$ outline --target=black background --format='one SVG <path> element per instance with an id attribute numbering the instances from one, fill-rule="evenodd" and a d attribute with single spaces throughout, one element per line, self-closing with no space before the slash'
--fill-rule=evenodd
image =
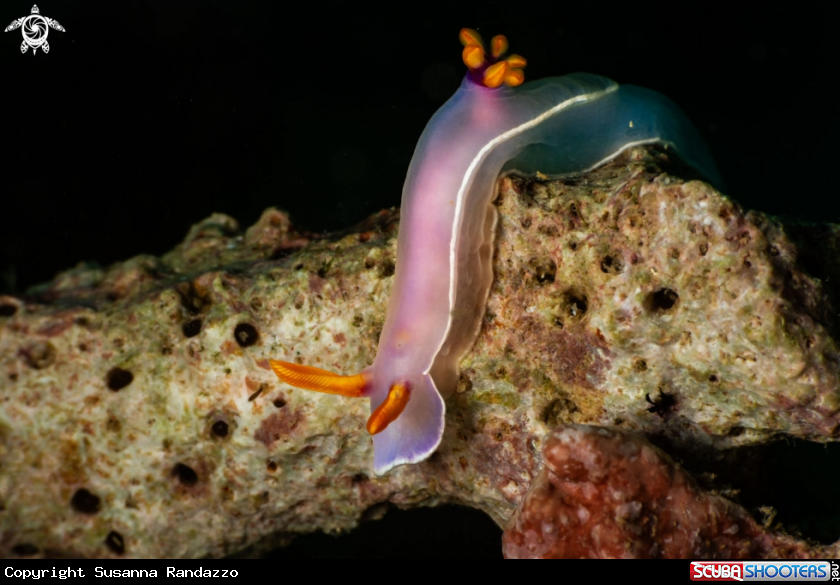
<path id="1" fill-rule="evenodd" d="M 840 202 L 832 173 L 838 153 L 838 35 L 829 2 L 765 3 L 698 2 L 687 8 L 676 2 L 487 2 L 344 4 L 203 0 L 91 2 L 57 0 L 39 4 L 41 14 L 59 20 L 67 32 L 49 31 L 50 53 L 20 54 L 21 30 L 0 34 L 0 55 L 3 152 L 0 161 L 0 291 L 18 293 L 83 260 L 105 265 L 142 253 L 161 254 L 182 240 L 191 224 L 217 211 L 234 216 L 247 228 L 268 205 L 288 210 L 298 226 L 315 231 L 343 228 L 384 207 L 398 206 L 403 179 L 416 141 L 429 118 L 456 88 L 463 72 L 457 35 L 461 26 L 477 27 L 485 37 L 506 33 L 514 51 L 528 58 L 527 79 L 584 70 L 663 92 L 682 107 L 707 139 L 733 197 L 747 207 L 817 220 L 840 220 Z M 428 554 L 443 554 L 445 535 L 427 536 L 428 516 L 405 514 L 393 534 L 420 533 Z M 3 2 L 0 27 L 30 13 L 29 1 Z M 475 529 L 485 536 L 496 528 L 477 519 Z M 465 549 L 466 554 L 485 554 L 489 548 Z"/>

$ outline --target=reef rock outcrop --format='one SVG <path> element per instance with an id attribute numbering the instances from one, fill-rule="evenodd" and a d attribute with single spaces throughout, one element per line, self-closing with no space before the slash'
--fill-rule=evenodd
<path id="1" fill-rule="evenodd" d="M 447 403 L 446 435 L 431 459 L 376 478 L 371 471 L 372 443 L 365 431 L 368 402 L 292 389 L 273 376 L 267 358 L 294 360 L 344 373 L 356 373 L 373 360 L 394 270 L 398 211 L 384 211 L 347 232 L 317 236 L 296 230 L 285 214 L 272 208 L 243 233 L 231 217 L 217 214 L 193 227 L 183 243 L 163 257 L 140 256 L 105 269 L 82 265 L 23 295 L 0 297 L 0 556 L 199 557 L 229 555 L 279 534 L 353 529 L 368 509 L 387 503 L 402 507 L 460 503 L 483 510 L 504 526 L 535 484 L 505 538 L 508 555 L 635 556 L 805 555 L 830 554 L 757 525 L 745 510 L 699 488 L 664 455 L 630 433 L 645 436 L 674 456 L 702 461 L 783 436 L 823 442 L 836 440 L 840 407 L 840 355 L 835 338 L 838 226 L 783 225 L 780 220 L 743 209 L 703 182 L 680 180 L 666 152 L 637 147 L 591 173 L 558 181 L 505 177 L 499 184 L 500 223 L 494 259 L 495 277 L 479 339 L 463 361 L 458 390 Z M 611 486 L 644 473 L 657 481 L 648 490 L 581 515 L 593 471 L 568 466 L 586 454 L 621 463 L 603 479 Z M 726 549 L 664 544 L 670 493 L 679 493 L 685 510 L 669 512 L 721 517 L 698 532 Z M 565 544 L 553 536 L 534 552 L 526 535 L 542 500 L 556 525 L 566 515 L 588 534 L 583 540 Z M 549 485 L 575 495 L 567 510 L 548 500 Z M 645 539 L 627 549 L 617 545 L 638 527 Z M 632 449 L 645 465 L 624 465 Z M 744 534 L 766 543 L 742 547 Z M 566 424 L 610 426 L 602 432 Z"/>

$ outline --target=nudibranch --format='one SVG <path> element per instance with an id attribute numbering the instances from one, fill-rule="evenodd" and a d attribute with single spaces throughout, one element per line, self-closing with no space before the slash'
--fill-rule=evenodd
<path id="1" fill-rule="evenodd" d="M 498 177 L 510 173 L 558 176 L 584 172 L 608 161 L 632 145 L 663 143 L 713 183 L 721 183 L 711 157 L 694 127 L 671 101 L 654 91 L 618 84 L 606 78 L 589 74 L 575 74 L 523 84 L 525 59 L 517 55 L 505 56 L 509 42 L 501 35 L 492 38 L 488 54 L 476 30 L 462 29 L 460 36 L 468 72 L 456 93 L 433 116 L 419 139 L 403 188 L 395 277 L 374 363 L 357 375 L 343 376 L 308 366 L 271 359 L 271 366 L 281 380 L 296 387 L 347 396 L 370 398 L 371 413 L 367 426 L 374 442 L 374 473 L 381 475 L 398 465 L 422 461 L 436 451 L 444 431 L 445 399 L 454 391 L 459 375 L 459 362 L 477 337 L 492 279 L 492 254 L 497 215 L 493 202 Z"/>

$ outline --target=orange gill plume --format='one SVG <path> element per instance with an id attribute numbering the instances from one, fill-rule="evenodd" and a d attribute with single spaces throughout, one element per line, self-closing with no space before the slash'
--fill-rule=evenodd
<path id="1" fill-rule="evenodd" d="M 503 84 L 513 87 L 520 85 L 524 80 L 524 74 L 522 70 L 528 62 L 522 57 L 515 54 L 511 55 L 505 59 L 501 59 L 508 50 L 508 42 L 506 37 L 502 35 L 497 35 L 491 39 L 490 48 L 490 59 L 488 59 L 481 37 L 477 31 L 468 28 L 464 28 L 460 31 L 459 38 L 464 47 L 462 54 L 463 61 L 473 75 L 473 80 L 487 87 L 492 88 L 498 87 Z"/>

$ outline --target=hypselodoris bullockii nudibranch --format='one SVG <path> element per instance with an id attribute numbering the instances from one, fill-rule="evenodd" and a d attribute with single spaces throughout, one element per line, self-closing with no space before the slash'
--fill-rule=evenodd
<path id="1" fill-rule="evenodd" d="M 630 146 L 649 143 L 664 143 L 713 183 L 721 184 L 711 157 L 694 127 L 672 102 L 656 92 L 633 86 L 620 86 L 606 78 L 589 74 L 575 74 L 522 84 L 525 59 L 517 55 L 505 56 L 508 41 L 502 36 L 493 37 L 488 54 L 477 32 L 465 28 L 461 33 L 464 61 L 470 70 L 458 90 L 430 120 L 417 145 L 403 189 L 395 277 L 374 363 L 358 375 L 342 376 L 312 367 L 271 359 L 271 366 L 282 381 L 297 387 L 346 396 L 370 398 L 371 412 L 367 425 L 374 442 L 374 473 L 381 475 L 398 465 L 419 462 L 433 453 L 442 439 L 447 398 L 454 390 L 459 374 L 459 362 L 476 339 L 492 279 L 492 253 L 497 211 L 492 204 L 499 176 L 510 173 L 559 176 L 583 172 L 609 161 Z"/>

